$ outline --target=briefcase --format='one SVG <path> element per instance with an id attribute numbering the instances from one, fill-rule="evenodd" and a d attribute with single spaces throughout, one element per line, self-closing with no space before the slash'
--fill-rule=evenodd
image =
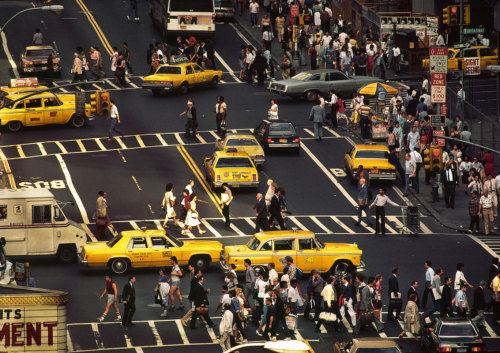
<path id="1" fill-rule="evenodd" d="M 361 316 L 361 324 L 364 325 L 369 325 L 374 322 L 374 314 L 373 312 L 369 312 L 367 313 L 362 313 Z"/>
<path id="2" fill-rule="evenodd" d="M 402 300 L 398 299 L 390 299 L 389 307 L 393 308 L 397 310 L 401 310 L 402 308 Z"/>

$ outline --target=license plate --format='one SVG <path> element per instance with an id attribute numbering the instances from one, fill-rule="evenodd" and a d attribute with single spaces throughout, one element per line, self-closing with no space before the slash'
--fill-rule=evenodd
<path id="1" fill-rule="evenodd" d="M 280 139 L 279 142 L 282 143 L 286 143 L 287 141 L 287 139 Z"/>
<path id="2" fill-rule="evenodd" d="M 379 170 L 370 170 L 370 173 L 374 174 L 378 174 L 379 172 Z"/>
<path id="3" fill-rule="evenodd" d="M 180 28 L 182 29 L 186 29 L 188 27 L 186 26 L 182 26 L 181 24 Z"/>
<path id="4" fill-rule="evenodd" d="M 233 174 L 233 179 L 241 179 L 241 175 L 237 174 Z"/>
<path id="5" fill-rule="evenodd" d="M 457 351 L 459 353 L 466 353 L 467 352 L 467 348 L 458 348 Z"/>

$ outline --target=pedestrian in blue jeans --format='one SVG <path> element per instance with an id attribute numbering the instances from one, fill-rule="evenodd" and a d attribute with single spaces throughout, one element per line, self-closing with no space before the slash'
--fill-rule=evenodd
<path id="1" fill-rule="evenodd" d="M 417 171 L 416 163 L 411 157 L 410 153 L 406 153 L 405 160 L 406 158 L 405 165 L 405 188 L 404 195 L 407 196 L 408 194 L 409 188 L 410 182 L 417 193 L 419 192 L 419 186 L 416 180 L 416 169 Z"/>
<path id="2" fill-rule="evenodd" d="M 107 120 L 111 120 L 108 133 L 108 141 L 112 141 L 113 137 L 113 131 L 116 132 L 121 135 L 122 139 L 124 135 L 123 133 L 117 126 L 117 124 L 120 124 L 120 120 L 118 110 L 113 99 L 110 102 L 111 106 L 110 115 L 107 119 Z"/>
<path id="3" fill-rule="evenodd" d="M 130 21 L 133 14 L 135 14 L 135 18 L 134 16 L 135 21 L 139 21 L 137 4 L 137 0 L 130 0 L 129 13 L 127 16 L 127 20 Z"/>
<path id="4" fill-rule="evenodd" d="M 253 1 L 249 4 L 250 16 L 252 28 L 259 27 L 258 22 L 259 5 L 255 0 L 251 0 Z"/>

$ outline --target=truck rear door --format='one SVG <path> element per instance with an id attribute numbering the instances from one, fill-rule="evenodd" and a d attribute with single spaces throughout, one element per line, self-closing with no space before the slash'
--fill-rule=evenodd
<path id="1" fill-rule="evenodd" d="M 54 244 L 54 225 L 52 219 L 52 204 L 48 203 L 37 203 L 29 203 L 29 208 L 27 211 L 31 213 L 31 223 L 27 231 L 26 241 L 27 241 L 28 254 L 51 254 L 55 253 Z"/>

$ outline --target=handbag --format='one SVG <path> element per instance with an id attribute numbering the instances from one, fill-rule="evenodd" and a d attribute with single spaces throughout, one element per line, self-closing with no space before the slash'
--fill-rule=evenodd
<path id="1" fill-rule="evenodd" d="M 196 307 L 196 312 L 198 316 L 203 316 L 208 315 L 208 312 L 209 310 L 207 306 L 199 306 L 201 307 Z"/>
<path id="2" fill-rule="evenodd" d="M 319 316 L 319 319 L 322 320 L 329 322 L 332 322 L 337 321 L 337 317 L 334 313 L 328 312 L 321 312 Z"/>
<path id="3" fill-rule="evenodd" d="M 370 312 L 361 313 L 361 322 L 363 325 L 367 325 L 372 323 L 373 321 L 374 323 L 374 314 L 375 313 L 371 312 Z"/>
<path id="4" fill-rule="evenodd" d="M 156 292 L 155 290 L 154 300 L 155 304 L 162 304 L 162 297 L 158 289 Z"/>

